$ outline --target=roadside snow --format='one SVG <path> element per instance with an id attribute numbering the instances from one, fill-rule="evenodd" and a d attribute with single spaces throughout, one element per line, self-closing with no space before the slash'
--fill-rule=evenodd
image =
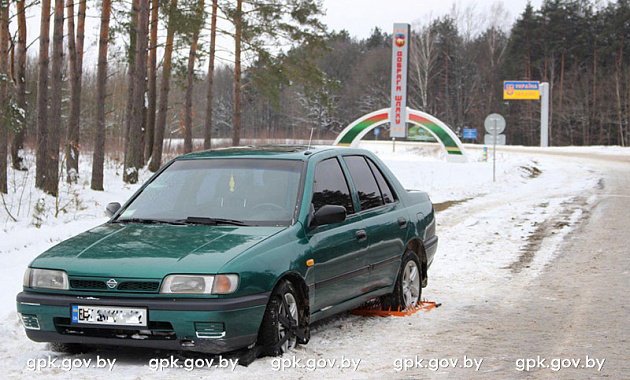
<path id="1" fill-rule="evenodd" d="M 150 359 L 169 358 L 177 353 L 146 350 L 100 350 L 95 353 L 77 356 L 62 356 L 48 352 L 46 345 L 28 341 L 17 319 L 14 296 L 20 291 L 24 269 L 34 257 L 60 241 L 106 221 L 104 206 L 111 201 L 125 201 L 140 185 L 129 186 L 121 183 L 122 165 L 110 162 L 105 172 L 106 192 L 89 190 L 89 172 L 91 164 L 82 158 L 79 185 L 64 186 L 58 204 L 64 209 L 55 218 L 56 201 L 35 189 L 30 172 L 9 172 L 10 190 L 3 200 L 16 222 L 0 207 L 0 256 L 2 267 L 0 302 L 0 354 L 4 359 L 4 367 L 10 377 L 27 378 L 35 374 L 53 378 L 69 375 L 63 368 L 32 371 L 29 365 L 35 359 L 87 359 L 108 358 L 117 360 L 112 372 L 102 369 L 73 368 L 71 377 L 111 378 L 172 377 L 260 378 L 268 376 L 279 378 L 377 378 L 398 373 L 393 365 L 397 359 L 419 354 L 440 358 L 445 354 L 436 347 L 422 344 L 428 330 L 448 322 L 448 308 L 452 305 L 472 304 L 486 301 L 517 275 L 535 278 L 553 258 L 557 246 L 589 207 L 590 196 L 597 187 L 600 177 L 594 164 L 558 155 L 541 155 L 537 148 L 507 149 L 497 154 L 496 183 L 492 179 L 492 161 L 482 162 L 482 150 L 470 149 L 471 163 L 451 164 L 443 161 L 442 153 L 434 148 L 398 145 L 394 153 L 391 144 L 364 143 L 364 147 L 375 151 L 407 188 L 427 190 L 433 202 L 442 209 L 437 215 L 439 246 L 423 296 L 445 305 L 428 313 L 420 312 L 406 318 L 367 318 L 344 314 L 326 320 L 313 326 L 311 342 L 282 357 L 259 359 L 248 367 L 224 368 L 167 369 L 155 372 L 150 367 Z M 585 148 L 553 148 L 553 152 L 566 152 L 593 155 L 630 155 L 630 148 L 589 147 Z M 281 363 L 289 364 L 289 360 L 314 367 L 276 370 Z M 339 368 L 342 359 L 359 361 L 356 373 L 353 368 Z M 150 173 L 140 171 L 141 180 L 146 180 Z M 181 356 L 182 364 L 191 356 Z"/>

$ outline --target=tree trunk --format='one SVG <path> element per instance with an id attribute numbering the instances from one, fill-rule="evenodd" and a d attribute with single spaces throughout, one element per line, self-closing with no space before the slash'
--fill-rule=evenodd
<path id="1" fill-rule="evenodd" d="M 143 27 L 144 33 L 144 53 L 142 59 L 143 66 L 138 66 L 141 70 L 141 74 L 136 72 L 136 75 L 142 75 L 142 77 L 137 79 L 142 83 L 140 95 L 138 101 L 140 105 L 139 128 L 140 132 L 139 143 L 139 152 L 136 164 L 139 169 L 145 165 L 144 154 L 145 132 L 147 117 L 146 99 L 147 95 L 148 58 L 149 48 L 148 50 L 151 4 L 151 0 L 146 0 L 146 14 L 144 18 L 144 23 Z"/>
<path id="2" fill-rule="evenodd" d="M 560 57 L 560 90 L 558 96 L 558 107 L 556 107 L 556 113 L 558 116 L 558 120 L 564 120 L 565 118 L 563 114 L 562 115 L 563 110 L 564 86 L 564 58 L 565 54 L 564 51 Z M 571 132 L 572 127 L 570 123 L 566 123 L 566 128 L 570 131 L 569 135 L 572 135 L 572 130 Z M 571 136 L 571 145 L 573 145 L 573 139 Z"/>
<path id="3" fill-rule="evenodd" d="M 192 110 L 192 100 L 194 85 L 194 70 L 197 52 L 198 41 L 200 30 L 203 25 L 204 0 L 199 0 L 197 14 L 198 18 L 195 22 L 199 22 L 199 26 L 193 32 L 189 54 L 186 77 L 187 84 L 185 94 L 185 113 L 184 124 L 185 130 L 184 149 L 184 153 L 189 153 L 193 151 L 192 134 L 193 125 Z"/>
<path id="4" fill-rule="evenodd" d="M 96 95 L 97 99 L 96 104 L 96 128 L 94 142 L 94 147 L 91 184 L 91 189 L 100 191 L 104 190 L 103 184 L 104 170 L 105 146 L 105 132 L 106 128 L 105 117 L 105 106 L 107 86 L 107 56 L 109 37 L 109 26 L 111 11 L 111 0 L 103 0 L 99 41 L 99 49 L 97 69 Z"/>
<path id="5" fill-rule="evenodd" d="M 17 42 L 17 49 L 16 94 L 17 105 L 24 113 L 27 105 L 26 102 L 26 50 L 27 28 L 25 12 L 25 0 L 20 0 L 16 2 L 17 10 L 17 21 L 18 25 Z M 11 146 L 11 151 L 12 165 L 15 170 L 26 170 L 24 163 L 24 158 L 22 157 L 26 128 L 26 120 L 22 112 L 18 124 L 18 128 L 13 136 L 13 140 Z"/>
<path id="6" fill-rule="evenodd" d="M 154 141 L 156 117 L 157 97 L 157 54 L 159 14 L 159 0 L 152 0 L 150 31 L 148 73 L 148 95 L 147 93 L 148 103 L 146 120 L 145 143 L 145 161 L 149 163 L 152 153 Z"/>
<path id="7" fill-rule="evenodd" d="M 36 161 L 36 187 L 42 189 L 44 185 L 44 181 L 46 177 L 46 161 L 48 157 L 48 94 L 49 40 L 50 18 L 50 0 L 41 0 L 41 15 L 39 45 L 38 70 L 37 103 L 37 126 Z"/>
<path id="8" fill-rule="evenodd" d="M 205 129 L 204 140 L 204 149 L 211 149 L 213 114 L 214 90 L 214 81 L 215 61 L 216 45 L 217 23 L 218 0 L 212 0 L 211 30 L 210 49 L 208 74 L 207 102 L 206 107 Z"/>
<path id="9" fill-rule="evenodd" d="M 240 123 L 241 101 L 241 50 L 242 28 L 242 0 L 237 0 L 237 7 L 235 17 L 235 55 L 234 78 L 234 116 L 233 129 L 232 146 L 238 146 L 240 142 Z"/>
<path id="10" fill-rule="evenodd" d="M 147 38 L 148 30 L 149 8 L 149 0 L 139 0 L 138 5 L 136 32 L 135 64 L 133 84 L 131 113 L 129 129 L 129 137 L 125 153 L 123 181 L 127 183 L 133 184 L 138 182 L 138 170 L 142 166 L 143 156 L 142 133 L 144 106 L 144 101 L 146 70 L 147 48 L 148 43 Z"/>
<path id="11" fill-rule="evenodd" d="M 152 156 L 148 169 L 155 173 L 161 166 L 163 141 L 165 132 L 168 107 L 168 97 L 170 90 L 170 83 L 172 63 L 172 58 L 173 44 L 175 29 L 175 23 L 173 19 L 174 11 L 177 6 L 177 0 L 171 0 L 168 12 L 169 16 L 167 31 L 167 35 L 162 72 L 162 79 L 160 89 L 160 95 L 155 132 L 155 137 Z"/>
<path id="12" fill-rule="evenodd" d="M 549 72 L 549 103 L 549 113 L 548 130 L 549 146 L 554 146 L 554 134 L 553 127 L 554 111 L 555 113 L 553 98 L 554 89 L 553 89 L 556 77 L 555 72 L 555 66 L 556 61 L 554 53 L 551 53 L 550 59 L 545 58 L 546 66 L 545 72 Z M 548 67 L 549 71 L 546 71 Z"/>
<path id="13" fill-rule="evenodd" d="M 8 30 L 9 19 L 8 15 L 9 11 L 9 5 L 7 0 L 0 0 L 0 193 L 8 193 L 7 174 L 7 167 L 8 121 L 4 119 L 9 117 L 8 113 L 9 107 L 9 83 L 10 79 L 9 66 L 9 28 Z"/>
<path id="14" fill-rule="evenodd" d="M 626 87 L 627 91 L 626 106 L 626 142 L 624 146 L 626 146 L 630 145 L 630 66 L 628 66 L 626 76 Z"/>
<path id="15" fill-rule="evenodd" d="M 592 111 L 591 119 L 594 127 L 596 123 L 599 124 L 599 133 L 598 144 L 602 144 L 603 132 L 602 124 L 600 118 L 598 116 L 598 112 L 597 108 L 598 104 L 597 78 L 598 74 L 597 63 L 598 54 L 597 45 L 598 40 L 596 35 L 594 50 L 593 59 L 593 84 L 592 93 L 593 91 L 592 99 L 593 99 L 591 111 Z"/>
<path id="16" fill-rule="evenodd" d="M 78 27 L 75 37 L 74 12 L 74 0 L 68 0 L 66 5 L 68 24 L 68 41 L 70 85 L 70 105 L 66 141 L 66 162 L 67 176 L 66 181 L 69 183 L 76 183 L 78 175 L 80 123 L 81 92 L 83 48 L 85 20 L 85 0 L 81 0 L 78 17 Z"/>
<path id="17" fill-rule="evenodd" d="M 129 137 L 132 122 L 131 120 L 133 116 L 133 99 L 135 78 L 136 42 L 137 36 L 138 18 L 139 0 L 132 0 L 132 8 L 129 32 L 128 68 L 127 71 L 127 96 L 125 110 L 125 126 L 124 147 L 124 151 L 127 152 L 130 136 Z"/>
<path id="18" fill-rule="evenodd" d="M 424 27 L 418 31 L 417 37 L 413 39 L 414 45 L 410 51 L 414 59 L 410 61 L 414 68 L 418 83 L 417 84 L 419 95 L 420 109 L 427 112 L 429 111 L 429 99 L 428 95 L 429 91 L 429 82 L 434 66 L 435 59 L 434 52 L 434 38 L 430 27 Z"/>
<path id="19" fill-rule="evenodd" d="M 621 71 L 623 67 L 623 50 L 619 48 L 619 53 L 615 59 L 615 95 L 617 106 L 617 115 L 619 131 L 619 145 L 625 146 L 625 142 L 623 120 L 623 105 L 621 93 L 621 83 L 623 79 L 623 75 Z"/>
<path id="20" fill-rule="evenodd" d="M 47 193 L 53 196 L 57 196 L 58 192 L 59 178 L 59 160 L 60 138 L 62 102 L 63 98 L 62 90 L 63 68 L 63 41 L 64 33 L 63 29 L 64 23 L 64 0 L 55 0 L 54 7 L 53 42 L 52 51 L 50 97 L 49 132 L 48 137 L 48 156 L 46 162 L 46 178 L 43 184 L 43 190 Z"/>

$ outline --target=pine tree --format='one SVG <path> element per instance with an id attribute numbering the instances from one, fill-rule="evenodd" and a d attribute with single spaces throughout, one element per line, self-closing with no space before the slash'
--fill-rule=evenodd
<path id="1" fill-rule="evenodd" d="M 136 38 L 133 64 L 134 68 L 132 91 L 129 95 L 131 98 L 131 114 L 128 118 L 129 122 L 128 140 L 126 144 L 123 179 L 124 183 L 138 183 L 138 172 L 142 164 L 144 151 L 142 143 L 142 133 L 144 106 L 145 81 L 147 69 L 148 24 L 149 16 L 149 0 L 139 0 L 138 3 L 136 23 L 135 27 L 136 33 Z"/>
<path id="2" fill-rule="evenodd" d="M 184 153 L 190 153 L 193 149 L 192 139 L 193 121 L 192 115 L 193 111 L 193 95 L 195 72 L 195 65 L 197 54 L 199 34 L 203 26 L 204 6 L 204 0 L 198 0 L 196 11 L 191 26 L 192 29 L 188 62 L 186 74 L 185 107 L 184 125 L 185 129 Z"/>
<path id="3" fill-rule="evenodd" d="M 168 98 L 170 90 L 170 85 L 172 65 L 172 58 L 174 38 L 176 29 L 175 23 L 176 19 L 175 13 L 177 9 L 177 0 L 171 0 L 169 8 L 167 9 L 168 17 L 167 35 L 164 56 L 162 71 L 162 78 L 160 90 L 160 96 L 159 100 L 152 157 L 149 166 L 149 170 L 155 172 L 161 167 L 163 142 L 166 126 L 166 122 L 168 110 Z"/>
<path id="4" fill-rule="evenodd" d="M 9 58 L 9 15 L 9 3 L 5 0 L 0 0 L 0 193 L 8 193 L 7 178 L 7 154 L 8 134 L 9 128 L 8 124 L 9 110 L 9 83 L 10 79 L 8 62 Z"/>
<path id="5" fill-rule="evenodd" d="M 107 89 L 107 60 L 109 37 L 109 27 L 111 12 L 111 0 L 102 0 L 101 20 L 99 40 L 99 48 L 97 68 L 96 97 L 96 111 L 94 147 L 91 185 L 91 189 L 100 191 L 104 190 L 103 182 L 104 172 L 105 146 L 105 133 L 106 129 L 105 110 L 105 105 Z"/>
<path id="6" fill-rule="evenodd" d="M 70 106 L 65 150 L 67 175 L 66 181 L 69 183 L 76 183 L 79 169 L 78 165 L 80 149 L 79 148 L 80 122 L 83 62 L 84 36 L 87 0 L 80 0 L 78 15 L 78 23 L 75 36 L 74 10 L 75 0 L 67 0 L 66 9 L 67 13 L 68 35 L 68 50 L 70 93 Z"/>
<path id="7" fill-rule="evenodd" d="M 53 40 L 51 65 L 50 98 L 50 103 L 47 145 L 47 155 L 45 163 L 45 177 L 42 188 L 47 193 L 53 196 L 57 196 L 59 183 L 59 161 L 62 103 L 63 67 L 64 52 L 63 48 L 64 28 L 64 4 L 63 0 L 55 0 L 54 7 Z"/>
<path id="8" fill-rule="evenodd" d="M 41 0 L 41 13 L 38 62 L 37 97 L 37 135 L 36 158 L 36 187 L 42 189 L 47 175 L 46 169 L 46 161 L 48 157 L 48 90 L 49 62 L 49 40 L 50 18 L 50 0 Z"/>
<path id="9" fill-rule="evenodd" d="M 25 114 L 27 106 L 26 97 L 27 93 L 26 84 L 26 61 L 27 57 L 26 48 L 27 30 L 25 6 L 25 0 L 16 0 L 18 29 L 16 47 L 17 45 L 16 92 L 17 107 L 20 111 L 17 127 L 12 139 L 11 150 L 12 167 L 16 170 L 26 170 L 22 151 L 24 147 L 24 142 L 26 131 L 26 121 Z"/>
<path id="10" fill-rule="evenodd" d="M 211 32 L 209 56 L 208 71 L 207 76 L 208 80 L 208 84 L 206 96 L 206 111 L 204 127 L 204 149 L 210 149 L 212 144 L 213 113 L 214 93 L 215 58 L 216 50 L 217 22 L 218 0 L 212 0 L 211 23 Z"/>
<path id="11" fill-rule="evenodd" d="M 145 162 L 149 162 L 153 149 L 155 134 L 156 115 L 157 105 L 157 59 L 158 37 L 159 15 L 159 6 L 160 2 L 157 0 L 152 0 L 151 7 L 150 35 L 149 44 L 148 71 L 148 83 L 147 94 L 148 104 L 147 108 L 144 156 L 145 156 Z"/>

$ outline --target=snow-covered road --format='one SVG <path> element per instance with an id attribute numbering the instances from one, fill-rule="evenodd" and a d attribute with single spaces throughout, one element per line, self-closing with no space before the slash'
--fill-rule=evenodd
<path id="1" fill-rule="evenodd" d="M 399 146 L 394 154 L 389 146 L 369 144 L 407 187 L 427 190 L 441 211 L 437 214 L 440 243 L 423 297 L 443 304 L 440 308 L 401 318 L 360 317 L 346 313 L 313 325 L 311 342 L 279 358 L 262 358 L 247 367 L 230 367 L 228 360 L 208 368 L 207 356 L 148 350 L 102 350 L 74 357 L 52 354 L 45 345 L 29 342 L 16 318 L 14 296 L 20 290 L 22 272 L 31 259 L 53 243 L 103 221 L 100 211 L 107 201 L 122 200 L 133 191 L 112 180 L 105 194 L 75 188 L 85 208 L 61 219 L 47 218 L 41 228 L 34 228 L 31 217 L 15 223 L 6 221 L 0 235 L 0 257 L 3 261 L 0 283 L 6 290 L 0 298 L 1 339 L 0 354 L 5 357 L 4 370 L 11 377 L 136 378 L 258 378 L 271 377 L 283 379 L 306 378 L 517 378 L 540 377 L 587 378 L 605 376 L 615 378 L 628 373 L 628 364 L 619 359 L 629 356 L 628 328 L 618 319 L 628 315 L 626 301 L 581 289 L 574 278 L 593 279 L 570 271 L 572 262 L 587 263 L 606 253 L 606 263 L 593 268 L 601 280 L 592 284 L 594 289 L 630 293 L 627 277 L 629 272 L 627 246 L 630 241 L 626 214 L 621 208 L 627 196 L 620 178 L 630 178 L 630 148 L 578 148 L 546 150 L 554 155 L 542 154 L 536 149 L 504 150 L 497 155 L 497 182 L 492 182 L 492 163 L 479 161 L 482 151 L 471 149 L 471 164 L 448 164 L 430 150 Z M 607 240 L 616 243 L 604 252 L 574 249 L 579 240 L 599 229 L 599 241 Z M 577 337 L 575 328 L 601 334 L 603 330 L 593 323 L 610 325 L 605 331 L 611 343 L 594 344 L 592 340 Z M 531 372 L 519 371 L 519 360 L 535 359 L 538 354 L 548 367 Z M 592 315 L 584 311 L 591 305 L 610 317 L 591 322 Z M 601 225 L 608 226 L 607 214 L 621 220 L 609 234 Z M 155 369 L 156 365 L 176 362 L 184 367 Z M 564 364 L 577 364 L 578 369 L 556 368 L 552 364 Z M 115 359 L 114 367 L 95 368 L 97 363 L 110 363 Z M 620 158 L 614 162 L 595 158 L 604 155 Z M 588 360 L 605 360 L 600 370 Z M 33 368 L 40 364 L 52 365 L 60 368 Z M 616 199 L 619 203 L 611 204 L 602 199 Z M 603 269 L 613 271 L 609 278 Z M 588 273 L 589 267 L 577 269 Z"/>

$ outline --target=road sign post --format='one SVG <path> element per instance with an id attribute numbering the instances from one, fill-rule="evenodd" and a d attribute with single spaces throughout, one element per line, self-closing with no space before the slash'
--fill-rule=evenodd
<path id="1" fill-rule="evenodd" d="M 494 113 L 487 116 L 484 122 L 484 126 L 487 132 L 492 135 L 493 147 L 493 182 L 496 182 L 496 147 L 499 136 L 506 137 L 500 133 L 505 130 L 506 123 L 504 118 L 498 114 Z"/>
<path id="2" fill-rule="evenodd" d="M 550 98 L 549 94 L 550 90 L 549 83 L 540 83 L 541 101 L 541 138 L 540 147 L 549 147 L 549 98 Z"/>

